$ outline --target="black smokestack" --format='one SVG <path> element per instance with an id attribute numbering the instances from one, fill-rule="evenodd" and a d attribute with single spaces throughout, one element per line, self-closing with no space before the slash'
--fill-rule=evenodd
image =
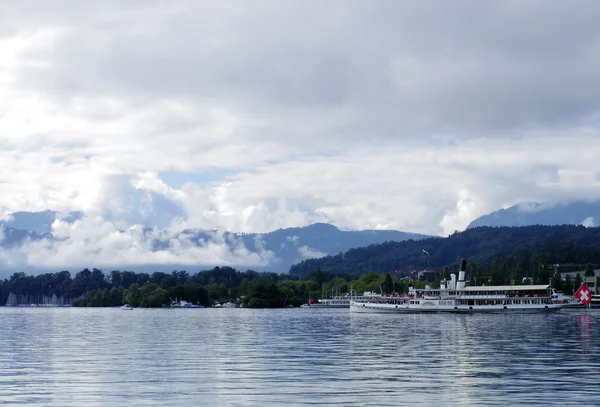
<path id="1" fill-rule="evenodd" d="M 460 271 L 465 271 L 466 273 L 467 260 L 465 259 L 463 259 L 461 260 Z"/>

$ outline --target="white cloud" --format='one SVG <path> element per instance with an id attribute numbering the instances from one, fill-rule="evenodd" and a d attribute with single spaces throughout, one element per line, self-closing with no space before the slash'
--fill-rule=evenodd
<path id="1" fill-rule="evenodd" d="M 157 225 L 175 233 L 191 228 L 260 232 L 318 222 L 331 222 L 342 228 L 382 228 L 443 235 L 465 228 L 475 217 L 503 207 L 532 201 L 553 204 L 579 199 L 600 199 L 600 98 L 600 28 L 596 20 L 599 4 L 536 1 L 483 4 L 476 2 L 354 2 L 258 1 L 249 6 L 246 2 L 173 1 L 99 2 L 18 0 L 4 2 L 1 11 L 6 22 L 0 30 L 0 214 L 21 210 L 83 210 L 88 216 L 84 223 L 54 225 L 56 234 L 70 238 L 60 244 L 32 243 L 30 262 L 75 261 L 77 251 L 95 261 L 182 261 L 204 257 L 227 261 L 248 255 L 242 249 L 230 253 L 217 245 L 194 251 L 181 239 L 168 253 L 149 253 L 146 240 L 128 227 L 138 224 Z M 219 174 L 214 181 L 184 183 L 176 188 L 159 179 L 162 172 Z M 263 257 L 247 260 L 259 264 Z"/>
<path id="2" fill-rule="evenodd" d="M 582 221 L 581 224 L 582 225 L 586 227 L 595 227 L 596 225 L 595 218 L 593 217 L 588 217 Z"/>
<path id="3" fill-rule="evenodd" d="M 286 237 L 286 241 L 290 242 L 294 245 L 297 245 L 299 240 L 299 236 L 295 235 L 293 236 L 288 236 Z"/>
<path id="4" fill-rule="evenodd" d="M 440 223 L 440 225 L 446 234 L 449 234 L 454 231 L 463 230 L 473 219 L 482 214 L 478 207 L 480 208 L 482 204 L 478 204 L 468 191 L 463 190 L 458 193 L 458 199 L 455 209 L 446 213 Z"/>
<path id="5" fill-rule="evenodd" d="M 21 245 L 2 251 L 4 266 L 31 266 L 48 268 L 73 267 L 119 267 L 149 265 L 163 266 L 173 264 L 182 266 L 223 265 L 254 267 L 263 267 L 275 262 L 274 254 L 258 244 L 251 248 L 247 248 L 240 239 L 230 237 L 226 238 L 221 232 L 214 232 L 198 244 L 193 233 L 179 232 L 168 229 L 162 230 L 155 228 L 149 230 L 138 226 L 121 230 L 113 223 L 104 221 L 99 217 L 87 216 L 71 224 L 57 220 L 53 225 L 53 234 L 57 239 L 28 240 Z"/>
<path id="6" fill-rule="evenodd" d="M 98 194 L 99 198 L 92 208 L 91 213 L 99 213 L 103 219 L 115 222 L 122 228 L 139 224 L 147 226 L 156 226 L 164 229 L 177 219 L 186 217 L 183 199 L 184 194 L 169 187 L 163 183 L 153 174 L 144 173 L 134 178 L 126 175 L 110 176 L 105 178 L 102 186 Z"/>
<path id="7" fill-rule="evenodd" d="M 302 259 L 314 258 L 318 258 L 323 257 L 327 255 L 327 253 L 321 252 L 308 246 L 305 245 L 298 248 L 298 253 L 304 258 Z"/>
<path id="8" fill-rule="evenodd" d="M 534 202 L 524 202 L 519 204 L 518 205 L 518 209 L 520 212 L 527 213 L 533 213 L 537 212 L 542 211 L 551 207 L 551 204 Z"/>

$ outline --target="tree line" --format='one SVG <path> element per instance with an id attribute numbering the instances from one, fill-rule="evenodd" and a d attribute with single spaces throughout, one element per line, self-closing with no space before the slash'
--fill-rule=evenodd
<path id="1" fill-rule="evenodd" d="M 221 303 L 232 301 L 250 308 L 276 308 L 301 305 L 307 303 L 309 298 L 315 300 L 334 295 L 342 295 L 352 290 L 356 293 L 367 291 L 384 292 L 407 291 L 407 283 L 401 279 L 372 272 L 364 273 L 360 278 L 354 279 L 317 270 L 304 280 L 290 274 L 260 273 L 252 270 L 240 271 L 230 267 L 216 267 L 191 274 L 186 271 L 175 270 L 170 273 L 156 272 L 150 274 L 116 270 L 106 273 L 97 268 L 80 270 L 73 277 L 69 271 L 31 275 L 16 273 L 0 282 L 0 304 L 5 304 L 10 293 L 29 297 L 54 296 L 72 299 L 72 306 L 110 307 L 128 304 L 134 307 L 164 307 L 177 298 L 208 307 Z"/>
<path id="2" fill-rule="evenodd" d="M 409 284 L 422 289 L 425 285 L 439 287 L 440 278 L 449 278 L 449 273 L 458 271 L 455 265 L 445 267 L 438 273 L 423 273 L 418 281 L 410 281 L 395 274 L 368 271 L 357 277 L 316 269 L 305 280 L 289 274 L 261 273 L 251 270 L 243 272 L 230 267 L 218 267 L 193 274 L 183 271 L 144 273 L 114 270 L 107 274 L 97 268 L 80 270 L 73 278 L 69 271 L 31 275 L 16 273 L 0 282 L 0 303 L 5 304 L 10 293 L 33 297 L 54 296 L 72 299 L 72 306 L 107 307 L 119 306 L 127 303 L 134 307 L 164 307 L 177 298 L 207 307 L 230 301 L 252 308 L 278 308 L 306 304 L 309 298 L 315 300 L 350 293 L 361 294 L 367 291 L 382 293 L 407 292 Z M 532 272 L 532 277 L 524 277 L 520 268 L 503 261 L 494 260 L 489 268 L 479 263 L 470 265 L 467 275 L 470 285 L 541 284 L 551 282 L 553 287 L 570 294 L 581 284 L 582 277 L 560 279 L 542 260 Z M 584 274 L 590 276 L 593 272 L 593 266 L 589 263 Z"/>

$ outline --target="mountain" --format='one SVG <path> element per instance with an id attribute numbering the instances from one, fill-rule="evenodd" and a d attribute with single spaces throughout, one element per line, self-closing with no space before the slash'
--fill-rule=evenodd
<path id="1" fill-rule="evenodd" d="M 536 203 L 529 203 L 516 205 L 506 209 L 502 209 L 480 217 L 476 219 L 469 224 L 468 228 L 473 228 L 483 226 L 514 226 L 543 225 L 558 225 L 569 224 L 589 226 L 595 226 L 600 225 L 600 201 L 593 202 L 573 202 L 568 204 L 558 205 L 552 205 Z"/>
<path id="2" fill-rule="evenodd" d="M 10 249 L 19 246 L 28 240 L 34 241 L 43 239 L 44 238 L 48 238 L 53 239 L 52 235 L 45 233 L 38 233 L 34 231 L 32 232 L 26 230 L 13 228 L 9 227 L 5 227 L 0 225 L 0 248 L 5 249 Z"/>
<path id="3" fill-rule="evenodd" d="M 391 241 L 420 240 L 431 236 L 390 230 L 343 231 L 330 224 L 318 223 L 304 227 L 286 228 L 262 234 L 255 233 L 239 234 L 241 233 L 224 232 L 218 239 L 228 242 L 232 249 L 241 243 L 247 249 L 254 252 L 272 252 L 274 256 L 265 269 L 266 271 L 287 272 L 292 265 L 308 258 L 317 258 L 329 255 L 341 253 L 353 248 Z M 199 230 L 188 230 L 181 233 L 188 236 L 197 245 L 202 245 L 215 239 L 215 232 L 211 232 Z M 153 242 L 154 250 L 167 249 L 170 243 L 169 239 L 163 240 L 159 238 Z"/>
<path id="4" fill-rule="evenodd" d="M 144 228 L 140 236 L 130 231 L 122 231 L 126 240 L 137 239 L 141 250 L 164 251 L 168 257 L 175 252 L 174 259 L 188 257 L 185 251 L 193 251 L 196 246 L 206 248 L 207 255 L 199 258 L 210 258 L 211 253 L 217 253 L 218 258 L 226 258 L 229 265 L 244 268 L 253 268 L 252 264 L 265 264 L 257 267 L 258 271 L 287 272 L 292 265 L 306 259 L 341 253 L 353 248 L 390 241 L 419 240 L 430 236 L 390 230 L 343 231 L 330 224 L 318 223 L 304 227 L 288 228 L 260 234 L 254 233 L 243 234 L 239 233 L 201 230 L 186 230 L 175 235 L 167 230 L 152 228 Z M 5 268 L 23 269 L 28 263 L 28 271 L 35 267 L 28 259 L 32 257 L 26 246 L 20 247 L 25 241 L 48 240 L 48 245 L 44 245 L 44 250 L 58 251 L 54 245 L 60 245 L 66 238 L 57 239 L 50 233 L 52 224 L 57 217 L 68 222 L 73 222 L 84 217 L 80 211 L 64 214 L 49 210 L 42 212 L 14 212 L 8 220 L 0 221 L 0 248 L 11 252 L 0 253 L 0 259 L 5 258 Z M 123 264 L 114 267 L 127 267 L 132 270 L 143 271 L 182 269 L 193 269 L 197 267 L 209 267 L 220 266 L 224 264 L 213 264 L 209 261 L 189 266 L 189 259 L 187 265 Z M 95 253 L 102 253 L 102 245 L 96 241 L 81 242 L 81 250 L 88 249 Z M 64 264 L 65 268 L 81 266 L 72 264 Z M 103 267 L 103 264 L 90 264 L 89 267 Z"/>
<path id="5" fill-rule="evenodd" d="M 46 234 L 52 232 L 52 223 L 58 218 L 67 222 L 71 223 L 83 217 L 83 213 L 79 211 L 62 214 L 60 212 L 49 210 L 38 212 L 31 212 L 21 211 L 12 213 L 8 219 L 4 220 L 0 220 L 0 227 L 12 228 L 32 232 L 39 234 Z"/>
<path id="6" fill-rule="evenodd" d="M 291 267 L 289 272 L 302 278 L 311 275 L 318 267 L 324 272 L 359 275 L 367 271 L 389 273 L 399 269 L 405 277 L 409 266 L 415 269 L 438 269 L 448 265 L 457 265 L 460 258 L 467 258 L 470 264 L 480 263 L 489 265 L 495 259 L 511 268 L 520 265 L 527 273 L 543 259 L 549 264 L 556 264 L 581 266 L 588 262 L 600 264 L 600 228 L 573 225 L 547 226 L 534 225 L 523 227 L 479 227 L 456 233 L 446 238 L 429 238 L 416 241 L 388 242 L 350 250 L 342 255 L 328 256 L 317 259 L 307 259 Z"/>

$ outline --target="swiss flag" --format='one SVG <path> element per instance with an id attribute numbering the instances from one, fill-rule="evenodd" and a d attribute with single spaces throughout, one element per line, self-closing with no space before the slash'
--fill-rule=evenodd
<path id="1" fill-rule="evenodd" d="M 584 281 L 579 289 L 576 292 L 574 296 L 576 298 L 586 306 L 590 303 L 592 298 L 592 294 L 590 290 L 588 289 L 587 285 Z"/>

